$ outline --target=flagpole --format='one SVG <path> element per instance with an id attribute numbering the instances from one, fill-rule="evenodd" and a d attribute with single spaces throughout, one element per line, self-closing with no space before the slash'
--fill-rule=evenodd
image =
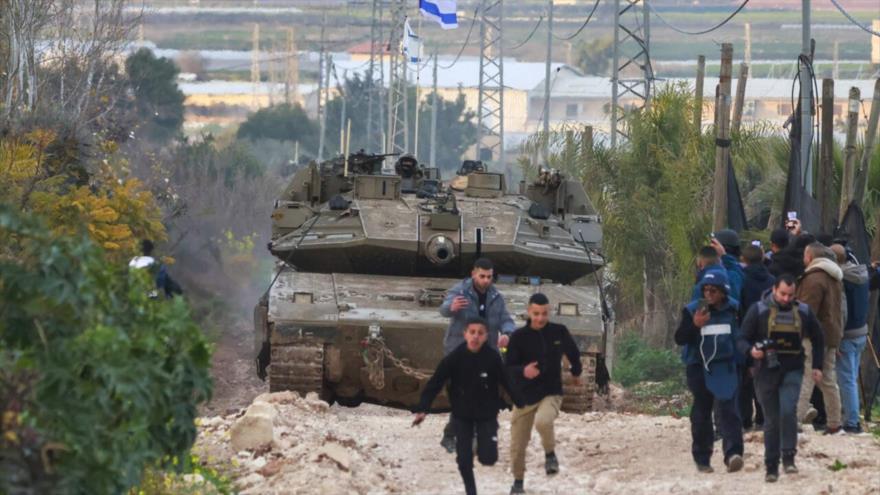
<path id="1" fill-rule="evenodd" d="M 419 155 L 419 120 L 420 98 L 420 83 L 421 61 L 421 49 L 424 42 L 421 34 L 422 14 L 419 12 L 417 27 L 417 36 L 419 40 L 418 48 L 418 52 L 416 55 L 416 87 L 415 110 L 414 137 L 414 154 L 417 158 Z"/>

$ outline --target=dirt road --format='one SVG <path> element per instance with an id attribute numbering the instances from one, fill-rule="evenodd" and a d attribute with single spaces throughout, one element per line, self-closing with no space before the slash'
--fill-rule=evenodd
<path id="1" fill-rule="evenodd" d="M 798 463 L 802 474 L 783 477 L 775 486 L 763 482 L 762 433 L 747 433 L 744 471 L 731 475 L 723 471 L 719 454 L 712 461 L 718 471 L 710 475 L 697 474 L 689 456 L 689 422 L 685 419 L 613 413 L 592 413 L 582 416 L 563 414 L 557 423 L 558 453 L 563 468 L 560 474 L 549 479 L 543 472 L 543 455 L 536 435 L 529 449 L 526 487 L 531 494 L 706 493 L 802 493 L 880 494 L 880 440 L 871 436 L 823 436 L 810 432 L 801 437 Z M 411 414 L 368 404 L 356 409 L 326 406 L 315 398 L 308 400 L 286 394 L 268 396 L 277 412 L 272 446 L 254 452 L 232 452 L 228 431 L 236 415 L 204 419 L 197 450 L 210 457 L 236 459 L 238 485 L 245 494 L 374 494 L 389 493 L 420 494 L 449 494 L 462 492 L 453 457 L 438 446 L 445 417 L 432 415 L 420 428 L 410 428 Z M 509 412 L 500 415 L 500 460 L 495 467 L 477 467 L 476 474 L 480 494 L 503 494 L 509 489 Z M 838 461 L 848 467 L 833 471 L 829 468 Z"/>
<path id="2" fill-rule="evenodd" d="M 204 410 L 196 450 L 205 458 L 233 465 L 237 486 L 246 494 L 463 494 L 453 455 L 438 446 L 445 417 L 431 414 L 420 428 L 410 428 L 410 413 L 368 404 L 354 409 L 326 405 L 315 397 L 304 399 L 289 393 L 260 395 L 256 401 L 269 401 L 274 412 L 271 445 L 250 451 L 235 452 L 230 443 L 230 429 L 253 398 L 267 389 L 264 384 L 252 376 L 249 333 L 222 340 L 215 356 L 215 398 Z M 762 494 L 880 494 L 880 439 L 873 436 L 822 436 L 810 430 L 801 436 L 797 461 L 802 474 L 784 476 L 774 485 L 764 483 L 762 433 L 747 433 L 744 471 L 727 475 L 717 452 L 713 460 L 716 474 L 698 474 L 691 461 L 688 419 L 604 412 L 580 416 L 562 414 L 557 423 L 558 454 L 563 471 L 549 479 L 543 472 L 543 457 L 538 437 L 534 434 L 528 455 L 526 487 L 529 494 L 582 494 L 737 493 Z M 509 411 L 499 417 L 499 460 L 496 466 L 475 469 L 480 494 L 506 494 L 512 480 L 509 471 Z M 836 463 L 846 468 L 831 470 Z"/>

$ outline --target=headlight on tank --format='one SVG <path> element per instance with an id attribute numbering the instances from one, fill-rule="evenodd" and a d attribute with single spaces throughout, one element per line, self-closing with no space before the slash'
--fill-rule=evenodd
<path id="1" fill-rule="evenodd" d="M 445 235 L 436 235 L 427 240 L 425 252 L 428 259 L 432 264 L 440 266 L 448 264 L 455 256 L 455 245 L 451 239 Z"/>

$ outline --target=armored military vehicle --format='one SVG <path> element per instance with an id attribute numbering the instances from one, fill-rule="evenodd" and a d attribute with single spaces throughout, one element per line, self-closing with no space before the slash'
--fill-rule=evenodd
<path id="1" fill-rule="evenodd" d="M 358 153 L 300 169 L 273 207 L 270 251 L 279 261 L 279 270 L 270 288 L 254 310 L 258 371 L 274 391 L 317 392 L 326 400 L 354 407 L 364 401 L 399 407 L 415 406 L 429 376 L 443 355 L 443 337 L 449 321 L 437 312 L 448 289 L 469 275 L 475 258 L 487 256 L 495 263 L 496 283 L 518 325 L 524 323 L 526 304 L 531 293 L 543 292 L 552 300 L 552 320 L 568 326 L 582 353 L 586 378 L 576 386 L 564 370 L 564 411 L 589 411 L 596 386 L 596 365 L 609 345 L 604 328 L 603 308 L 595 271 L 602 267 L 600 220 L 581 184 L 554 171 L 543 169 L 534 182 L 519 184 L 518 194 L 509 193 L 503 174 L 487 172 L 480 162 L 466 161 L 453 181 L 443 183 L 436 169 L 422 167 L 411 154 L 399 157 L 392 171 L 383 172 L 383 156 Z M 439 397 L 435 407 L 446 407 L 445 397 Z"/>

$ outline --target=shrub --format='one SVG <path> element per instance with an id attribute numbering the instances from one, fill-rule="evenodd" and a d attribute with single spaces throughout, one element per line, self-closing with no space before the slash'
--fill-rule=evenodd
<path id="1" fill-rule="evenodd" d="M 683 366 L 677 353 L 668 349 L 651 347 L 641 338 L 637 334 L 630 332 L 621 336 L 617 343 L 613 375 L 614 380 L 620 383 L 625 387 L 631 387 L 642 382 L 664 382 L 669 381 L 681 384 L 684 374 Z"/>
<path id="2" fill-rule="evenodd" d="M 147 294 L 153 284 L 146 273 L 131 272 L 124 266 L 108 262 L 104 252 L 83 234 L 55 236 L 41 221 L 0 204 L 0 409 L 0 493 L 123 493 L 139 482 L 146 466 L 162 464 L 162 460 L 186 456 L 196 436 L 197 405 L 210 397 L 210 349 L 183 300 L 150 300 Z"/>

